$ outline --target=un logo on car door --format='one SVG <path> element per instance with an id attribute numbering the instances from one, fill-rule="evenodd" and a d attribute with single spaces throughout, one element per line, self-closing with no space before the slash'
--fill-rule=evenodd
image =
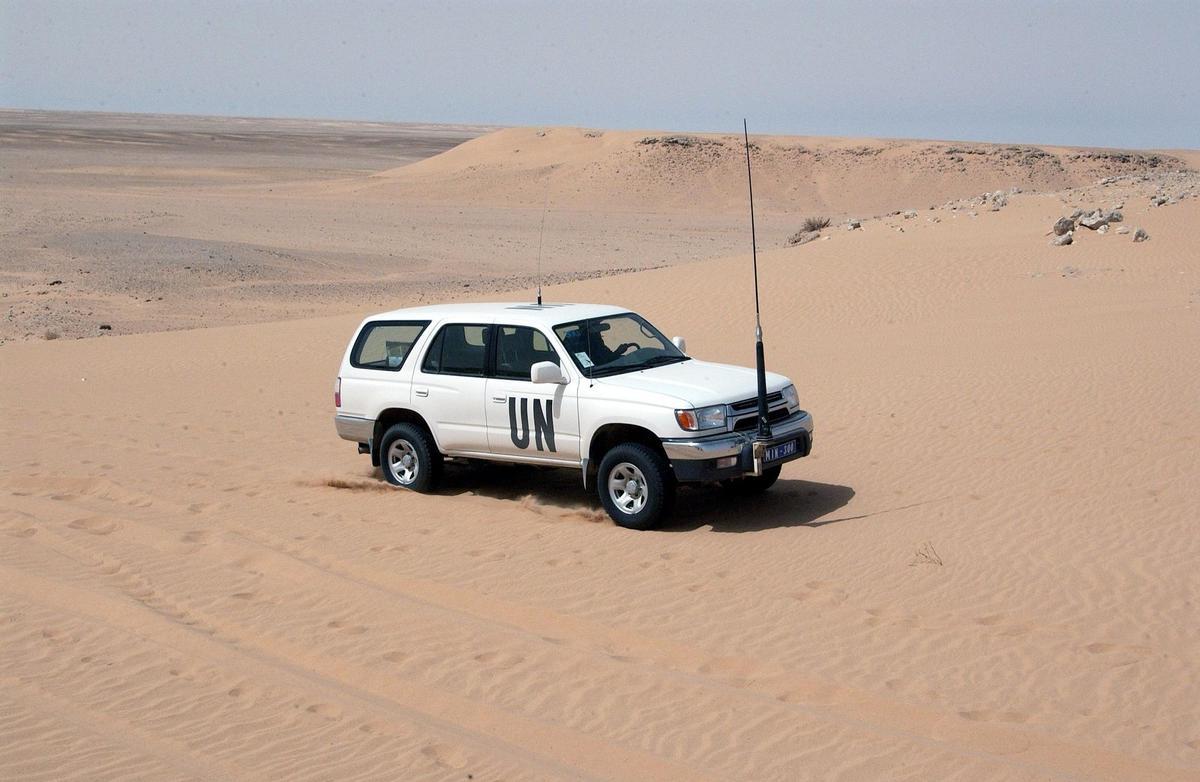
<path id="1" fill-rule="evenodd" d="M 554 437 L 553 410 L 553 400 L 545 400 L 534 398 L 533 403 L 534 429 L 536 447 L 538 451 L 556 452 Z M 530 442 L 529 419 L 528 413 L 529 399 L 510 396 L 508 402 L 511 440 L 517 448 L 528 449 Z M 520 407 L 520 429 L 518 429 L 517 412 L 518 400 Z"/>

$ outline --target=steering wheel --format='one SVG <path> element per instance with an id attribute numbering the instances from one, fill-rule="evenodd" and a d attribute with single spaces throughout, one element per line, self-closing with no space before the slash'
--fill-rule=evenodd
<path id="1" fill-rule="evenodd" d="M 636 349 L 640 347 L 637 343 L 627 342 L 617 346 L 613 352 L 615 356 L 620 357 L 622 356 L 631 349 Z"/>

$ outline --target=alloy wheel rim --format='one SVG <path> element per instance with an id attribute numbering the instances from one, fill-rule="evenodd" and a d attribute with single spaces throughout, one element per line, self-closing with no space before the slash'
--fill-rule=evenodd
<path id="1" fill-rule="evenodd" d="M 621 462 L 613 467 L 608 476 L 608 488 L 610 496 L 616 508 L 628 515 L 634 515 L 645 507 L 649 494 L 646 480 L 642 471 L 636 466 L 628 462 Z"/>
<path id="2" fill-rule="evenodd" d="M 413 444 L 406 440 L 400 439 L 392 443 L 389 448 L 387 458 L 388 468 L 399 484 L 410 485 L 416 480 L 420 467 L 418 454 Z"/>

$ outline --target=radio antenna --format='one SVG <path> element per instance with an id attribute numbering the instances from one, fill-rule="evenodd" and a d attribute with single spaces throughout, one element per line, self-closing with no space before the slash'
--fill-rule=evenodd
<path id="1" fill-rule="evenodd" d="M 548 207 L 550 191 L 550 178 L 548 174 L 546 184 L 545 191 L 543 212 L 541 218 L 541 226 L 539 232 L 539 241 L 537 259 L 537 306 L 542 307 L 542 252 L 544 233 L 544 229 Z M 555 165 L 550 165 L 550 174 L 554 171 Z"/>
<path id="2" fill-rule="evenodd" d="M 757 435 L 760 439 L 771 438 L 771 431 L 768 418 L 768 408 L 766 386 L 765 363 L 760 313 L 757 260 L 757 249 L 755 227 L 750 148 L 748 137 L 748 125 L 744 118 L 743 123 L 748 185 L 752 242 L 752 255 L 755 303 L 755 325 L 758 422 Z"/>

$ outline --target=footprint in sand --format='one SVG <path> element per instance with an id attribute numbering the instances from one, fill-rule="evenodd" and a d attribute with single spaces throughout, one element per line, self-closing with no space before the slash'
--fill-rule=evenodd
<path id="1" fill-rule="evenodd" d="M 95 535 L 107 535 L 117 530 L 120 526 L 118 522 L 114 520 L 97 516 L 78 519 L 69 524 L 70 528 L 83 531 Z"/>
<path id="2" fill-rule="evenodd" d="M 1083 648 L 1090 654 L 1097 655 L 1112 655 L 1107 659 L 1112 667 L 1120 667 L 1133 664 L 1142 661 L 1150 651 L 1150 647 L 1140 646 L 1130 646 L 1100 642 L 1096 642 L 1087 645 Z"/>
<path id="3" fill-rule="evenodd" d="M 33 536 L 37 533 L 37 529 L 33 527 L 24 527 L 20 528 L 6 528 L 5 533 L 10 536 L 17 538 L 28 538 Z"/>
<path id="4" fill-rule="evenodd" d="M 186 543 L 203 544 L 207 544 L 212 540 L 213 534 L 207 530 L 194 530 L 186 533 L 181 537 L 181 541 Z"/>
<path id="5" fill-rule="evenodd" d="M 515 654 L 494 651 L 479 654 L 474 657 L 476 661 L 492 668 L 506 669 L 514 667 L 525 660 L 522 656 Z"/>
<path id="6" fill-rule="evenodd" d="M 840 691 L 835 686 L 816 683 L 813 683 L 801 689 L 792 690 L 777 696 L 777 700 L 783 703 L 798 704 L 831 704 Z"/>
<path id="7" fill-rule="evenodd" d="M 342 718 L 342 710 L 332 704 L 317 703 L 309 706 L 304 710 L 308 713 L 320 716 L 332 721 Z"/>
<path id="8" fill-rule="evenodd" d="M 408 654 L 399 650 L 393 650 L 382 655 L 383 659 L 389 662 L 396 663 L 400 663 L 407 659 Z"/>
<path id="9" fill-rule="evenodd" d="M 55 628 L 43 628 L 41 634 L 44 639 L 52 643 L 63 643 L 67 642 L 74 643 L 75 640 L 65 631 Z"/>
<path id="10" fill-rule="evenodd" d="M 453 769 L 461 769 L 467 765 L 467 759 L 462 751 L 449 745 L 437 743 L 424 746 L 420 752 L 442 767 Z"/>

